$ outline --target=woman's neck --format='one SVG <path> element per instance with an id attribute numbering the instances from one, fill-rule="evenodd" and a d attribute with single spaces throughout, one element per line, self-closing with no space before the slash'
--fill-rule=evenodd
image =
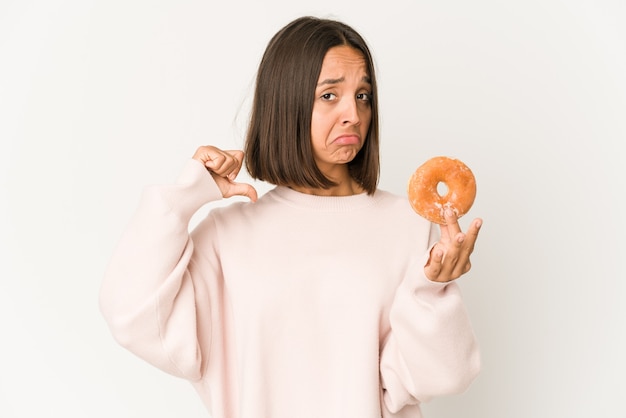
<path id="1" fill-rule="evenodd" d="M 350 196 L 363 193 L 365 191 L 361 185 L 352 177 L 346 164 L 341 164 L 326 168 L 319 167 L 326 177 L 335 183 L 335 185 L 328 188 L 314 188 L 302 186 L 289 186 L 294 190 L 306 194 L 322 196 Z"/>
<path id="2" fill-rule="evenodd" d="M 291 187 L 292 189 L 302 193 L 321 196 L 349 196 L 363 193 L 365 191 L 361 186 L 351 175 L 347 165 L 338 165 L 332 167 L 332 169 L 321 170 L 327 178 L 335 183 L 335 185 L 328 188 L 315 188 L 300 186 Z"/>

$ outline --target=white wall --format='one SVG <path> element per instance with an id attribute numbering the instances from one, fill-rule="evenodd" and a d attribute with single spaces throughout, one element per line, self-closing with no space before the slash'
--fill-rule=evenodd
<path id="1" fill-rule="evenodd" d="M 429 156 L 442 154 L 460 157 L 476 172 L 478 199 L 469 215 L 485 218 L 471 273 L 460 281 L 482 346 L 484 369 L 466 394 L 433 401 L 425 407 L 426 417 L 535 418 L 624 417 L 626 302 L 624 197 L 626 170 L 618 145 L 626 139 L 626 6 L 622 0 L 432 1 L 355 1 L 319 0 L 303 6 L 287 0 L 214 2 L 195 1 L 4 0 L 0 5 L 0 262 L 0 417 L 207 417 L 191 386 L 149 366 L 114 344 L 97 309 L 97 293 L 104 267 L 144 185 L 172 180 L 199 144 L 241 147 L 249 94 L 258 61 L 270 36 L 291 19 L 304 14 L 337 17 L 356 27 L 369 41 L 377 60 L 382 108 L 383 160 L 381 187 L 401 194 L 412 171 Z"/>

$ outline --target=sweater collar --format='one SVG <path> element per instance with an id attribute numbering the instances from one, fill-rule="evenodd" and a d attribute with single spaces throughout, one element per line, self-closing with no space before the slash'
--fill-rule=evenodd
<path id="1" fill-rule="evenodd" d="M 372 205 L 380 199 L 381 194 L 378 190 L 371 196 L 364 192 L 360 194 L 348 196 L 321 196 L 302 193 L 284 186 L 277 186 L 267 194 L 278 200 L 291 206 L 306 209 L 333 212 L 342 212 L 351 211 Z"/>

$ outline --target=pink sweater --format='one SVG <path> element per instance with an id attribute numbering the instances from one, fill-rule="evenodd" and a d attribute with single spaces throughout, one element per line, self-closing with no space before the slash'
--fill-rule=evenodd
<path id="1" fill-rule="evenodd" d="M 218 188 L 201 163 L 191 159 L 176 184 L 148 187 L 109 264 L 100 293 L 101 310 L 117 342 L 165 372 L 190 380 L 214 418 L 334 418 L 421 417 L 419 404 L 439 395 L 463 392 L 478 373 L 480 360 L 475 338 L 457 284 L 434 283 L 425 278 L 423 267 L 437 230 L 411 210 L 407 200 L 383 191 L 346 197 L 324 197 L 302 194 L 280 186 L 263 195 L 256 203 L 238 202 L 214 210 L 189 234 L 190 218 L 206 203 L 222 199 Z"/>

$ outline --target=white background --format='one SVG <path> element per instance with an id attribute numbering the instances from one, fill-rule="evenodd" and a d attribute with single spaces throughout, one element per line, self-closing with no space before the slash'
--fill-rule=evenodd
<path id="1" fill-rule="evenodd" d="M 98 312 L 97 293 L 106 263 L 146 184 L 172 181 L 199 144 L 210 143 L 227 148 L 242 147 L 249 100 L 257 64 L 270 37 L 291 19 L 306 14 L 341 19 L 358 29 L 370 43 L 378 68 L 382 125 L 382 188 L 404 195 L 409 174 L 428 157 L 445 154 L 465 160 L 477 177 L 478 197 L 464 224 L 477 215 L 485 220 L 473 260 L 473 270 L 460 281 L 482 347 L 484 370 L 466 394 L 434 400 L 423 408 L 427 417 L 534 418 L 625 417 L 626 290 L 624 201 L 626 172 L 621 144 L 626 137 L 626 3 L 621 0 L 433 1 L 355 1 L 319 0 L 302 5 L 286 0 L 213 2 L 203 1 L 3 0 L 0 4 L 0 262 L 0 417 L 209 417 L 189 384 L 156 370 L 115 344 Z"/>

